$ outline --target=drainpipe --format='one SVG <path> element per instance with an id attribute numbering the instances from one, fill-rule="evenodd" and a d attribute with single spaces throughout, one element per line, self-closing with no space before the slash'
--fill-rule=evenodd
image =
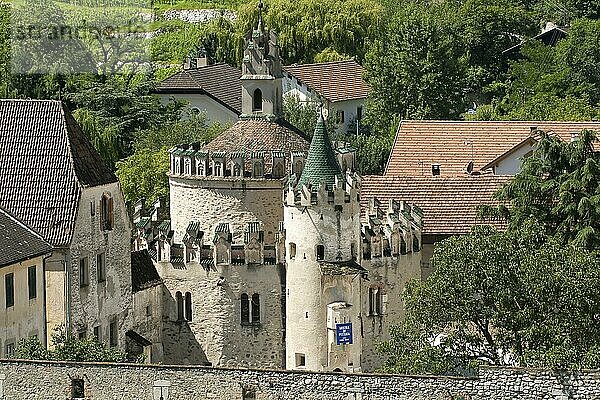
<path id="1" fill-rule="evenodd" d="M 48 326 L 47 303 L 47 296 L 46 273 L 46 261 L 53 253 L 49 253 L 42 257 L 42 283 L 43 291 L 42 296 L 43 318 L 43 339 L 45 348 L 48 349 Z"/>

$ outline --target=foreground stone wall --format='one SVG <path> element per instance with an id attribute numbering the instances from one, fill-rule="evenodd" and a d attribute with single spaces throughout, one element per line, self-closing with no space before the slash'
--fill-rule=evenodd
<path id="1" fill-rule="evenodd" d="M 413 400 L 480 399 L 600 399 L 600 371 L 586 371 L 574 373 L 561 373 L 532 369 L 483 368 L 477 378 L 426 377 L 358 374 L 312 373 L 293 371 L 270 371 L 198 367 L 187 367 L 50 362 L 42 362 L 3 360 L 0 364 L 0 398 L 7 400 L 36 399 L 72 399 L 72 380 L 83 379 L 85 399 L 104 400 L 126 399 L 149 400 L 160 398 L 161 387 L 164 400 L 240 399 L 349 400 L 409 399 Z"/>

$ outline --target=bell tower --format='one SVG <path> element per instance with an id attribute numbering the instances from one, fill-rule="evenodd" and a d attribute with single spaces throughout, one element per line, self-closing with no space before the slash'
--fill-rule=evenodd
<path id="1" fill-rule="evenodd" d="M 282 74 L 280 54 L 277 42 L 277 35 L 273 32 L 265 29 L 262 14 L 264 8 L 262 1 L 258 4 L 259 14 L 258 27 L 246 36 L 241 80 L 242 84 L 242 116 L 264 116 L 276 119 L 282 117 Z"/>

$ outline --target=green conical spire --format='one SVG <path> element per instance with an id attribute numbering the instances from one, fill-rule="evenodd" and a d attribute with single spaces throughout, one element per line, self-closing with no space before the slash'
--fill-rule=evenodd
<path id="1" fill-rule="evenodd" d="M 336 175 L 341 183 L 343 180 L 343 176 L 326 129 L 322 113 L 320 114 L 311 143 L 306 163 L 301 176 L 298 182 L 298 187 L 305 185 L 311 185 L 315 188 L 319 187 L 321 183 L 325 183 L 329 189 L 332 187 L 335 181 Z"/>

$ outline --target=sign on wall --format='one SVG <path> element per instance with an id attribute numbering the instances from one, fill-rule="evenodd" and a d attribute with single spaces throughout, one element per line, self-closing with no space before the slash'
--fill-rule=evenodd
<path id="1" fill-rule="evenodd" d="M 342 324 L 336 324 L 336 345 L 348 344 L 353 344 L 352 335 L 352 323 L 344 323 Z"/>

